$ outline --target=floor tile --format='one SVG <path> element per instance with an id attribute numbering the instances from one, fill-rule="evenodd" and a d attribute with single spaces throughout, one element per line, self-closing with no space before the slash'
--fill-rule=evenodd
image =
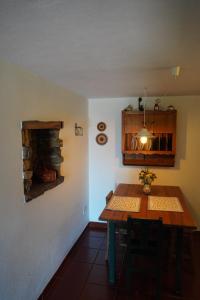
<path id="1" fill-rule="evenodd" d="M 93 284 L 87 283 L 81 295 L 80 300 L 114 300 L 115 298 L 115 289 L 108 286 L 104 286 Z"/>
<path id="2" fill-rule="evenodd" d="M 61 279 L 60 278 L 56 278 L 54 277 L 48 285 L 44 291 L 42 295 L 42 296 L 41 300 L 47 300 L 51 298 L 55 291 L 59 288 L 61 283 Z"/>
<path id="3" fill-rule="evenodd" d="M 134 280 L 133 284 L 131 286 L 130 290 L 127 288 L 125 284 L 119 288 L 117 290 L 117 295 L 116 299 L 119 300 L 123 299 L 127 300 L 131 299 L 146 300 L 155 300 L 155 298 L 154 289 L 153 292 L 150 288 L 149 282 L 145 280 L 141 281 L 139 280 Z M 142 282 L 142 285 L 141 283 Z"/>
<path id="4" fill-rule="evenodd" d="M 82 247 L 78 249 L 75 253 L 72 259 L 74 260 L 72 261 L 83 262 L 92 263 L 94 262 L 98 252 L 98 249 L 89 248 L 83 247 Z"/>
<path id="5" fill-rule="evenodd" d="M 93 267 L 88 278 L 88 283 L 91 283 L 103 285 L 109 285 L 108 280 L 108 271 L 107 266 L 97 265 L 93 265 Z"/>
<path id="6" fill-rule="evenodd" d="M 78 299 L 85 284 L 92 266 L 91 264 L 81 263 L 72 263 L 67 270 L 63 273 L 63 277 L 59 285 L 55 290 L 54 293 L 46 300 L 66 300 L 68 299 L 73 300 Z"/>
<path id="7" fill-rule="evenodd" d="M 107 246 L 107 238 L 105 237 L 102 241 L 101 245 L 100 246 L 101 251 L 102 250 L 106 250 Z"/>
<path id="8" fill-rule="evenodd" d="M 115 300 L 127 300 L 131 299 L 138 300 L 155 300 L 155 283 L 153 279 L 140 278 L 140 274 L 133 274 L 132 293 L 127 293 L 126 284 L 122 262 L 123 252 L 121 248 L 117 246 L 117 284 L 112 288 L 108 282 L 108 267 L 105 261 L 106 235 L 106 231 L 104 232 L 92 229 L 86 229 L 78 242 L 64 261 L 38 300 Z M 200 250 L 200 243 L 197 237 L 194 241 L 192 259 L 184 259 L 183 262 L 182 282 L 183 286 L 183 298 L 176 298 L 174 294 L 175 272 L 175 258 L 171 259 L 165 268 L 163 273 L 162 300 L 200 300 L 200 291 L 199 287 L 200 283 L 200 258 L 199 254 Z"/>
<path id="9" fill-rule="evenodd" d="M 106 265 L 107 263 L 105 259 L 105 250 L 99 250 L 95 260 L 94 263 L 94 264 L 101 265 Z"/>
<path id="10" fill-rule="evenodd" d="M 82 247 L 86 247 L 95 249 L 99 249 L 101 246 L 104 240 L 104 238 L 100 237 L 89 237 L 87 236 L 85 237 L 80 241 L 78 246 Z"/>
<path id="11" fill-rule="evenodd" d="M 103 231 L 92 230 L 88 232 L 88 236 L 91 237 L 105 238 L 106 234 L 106 233 L 107 232 Z"/>

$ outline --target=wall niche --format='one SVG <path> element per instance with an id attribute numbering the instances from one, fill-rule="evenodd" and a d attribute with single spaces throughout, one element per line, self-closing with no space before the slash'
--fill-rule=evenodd
<path id="1" fill-rule="evenodd" d="M 63 182 L 64 178 L 61 174 L 61 163 L 63 162 L 63 158 L 61 155 L 61 148 L 63 145 L 63 143 L 59 136 L 60 129 L 63 128 L 63 121 L 52 121 L 48 122 L 36 121 L 22 121 L 22 141 L 23 171 L 23 177 L 24 189 L 25 201 L 27 202 L 37 197 L 42 194 L 46 191 L 55 187 Z"/>

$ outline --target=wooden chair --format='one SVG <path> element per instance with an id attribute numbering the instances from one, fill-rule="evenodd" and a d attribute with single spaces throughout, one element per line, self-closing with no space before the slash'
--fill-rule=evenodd
<path id="1" fill-rule="evenodd" d="M 109 222 L 107 222 L 107 238 L 106 247 L 105 256 L 105 260 L 108 261 L 108 252 L 109 238 Z M 111 190 L 106 197 L 106 206 L 110 200 L 111 199 L 113 195 L 113 191 Z"/>
<path id="2" fill-rule="evenodd" d="M 127 233 L 126 222 L 122 222 L 120 223 L 119 223 L 116 229 L 116 234 L 118 234 L 119 244 L 122 247 L 126 247 L 126 239 Z M 105 256 L 105 259 L 107 262 L 108 258 L 108 254 L 109 236 L 109 222 L 107 222 L 107 240 Z M 110 200 L 111 199 L 113 195 L 113 191 L 111 190 L 106 197 L 106 206 Z"/>
<path id="3" fill-rule="evenodd" d="M 113 191 L 111 190 L 106 197 L 106 204 L 108 204 L 108 203 L 112 197 L 113 195 Z"/>
<path id="4" fill-rule="evenodd" d="M 161 277 L 162 255 L 163 226 L 162 220 L 133 219 L 129 217 L 127 221 L 127 249 L 125 259 L 125 268 L 128 287 L 130 288 L 131 279 L 131 275 L 133 272 L 146 274 L 149 273 L 155 275 L 156 283 L 156 300 L 160 299 L 161 287 Z M 146 263 L 138 266 L 139 257 L 148 257 L 148 260 L 152 258 L 153 263 L 149 268 L 149 264 Z"/>

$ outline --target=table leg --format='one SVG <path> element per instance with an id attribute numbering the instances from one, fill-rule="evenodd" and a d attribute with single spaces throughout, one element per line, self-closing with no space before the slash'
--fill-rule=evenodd
<path id="1" fill-rule="evenodd" d="M 180 295 L 182 290 L 181 285 L 182 277 L 181 279 L 182 265 L 182 261 L 183 243 L 183 228 L 177 228 L 176 237 L 176 270 L 175 277 L 176 275 L 175 282 L 175 293 L 178 295 Z"/>
<path id="2" fill-rule="evenodd" d="M 109 282 L 110 284 L 114 284 L 115 283 L 116 269 L 116 250 L 115 246 L 116 242 L 115 229 L 115 224 L 113 221 L 109 221 L 109 244 L 108 255 L 109 273 Z"/>

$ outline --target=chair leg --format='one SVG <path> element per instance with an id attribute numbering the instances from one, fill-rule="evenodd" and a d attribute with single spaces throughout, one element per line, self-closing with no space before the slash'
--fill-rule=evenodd
<path id="1" fill-rule="evenodd" d="M 156 298 L 154 299 L 159 300 L 160 300 L 161 292 L 161 275 L 160 266 L 157 271 L 156 278 L 157 276 L 156 281 Z"/>
<path id="2" fill-rule="evenodd" d="M 125 277 L 126 287 L 129 294 L 131 290 L 132 275 L 134 266 L 133 265 L 133 258 L 131 254 L 132 253 L 126 252 L 125 258 L 124 259 L 124 263 L 123 263 L 125 267 L 124 270 L 125 268 Z"/>
<path id="3" fill-rule="evenodd" d="M 109 224 L 109 241 L 108 254 L 109 272 L 109 280 L 110 284 L 115 284 L 116 280 L 116 242 L 115 227 L 115 223 L 114 221 L 110 221 Z"/>
<path id="4" fill-rule="evenodd" d="M 195 249 L 194 244 L 194 236 L 192 232 L 190 234 L 190 248 L 191 262 L 193 274 L 195 269 L 194 267 L 195 263 L 194 265 L 194 247 Z"/>
<path id="5" fill-rule="evenodd" d="M 187 261 L 188 261 L 192 262 L 190 264 L 191 268 L 191 272 L 194 272 L 194 263 L 193 256 L 194 250 L 194 246 L 193 233 L 191 232 L 186 232 L 184 235 L 184 244 L 183 259 Z"/>

